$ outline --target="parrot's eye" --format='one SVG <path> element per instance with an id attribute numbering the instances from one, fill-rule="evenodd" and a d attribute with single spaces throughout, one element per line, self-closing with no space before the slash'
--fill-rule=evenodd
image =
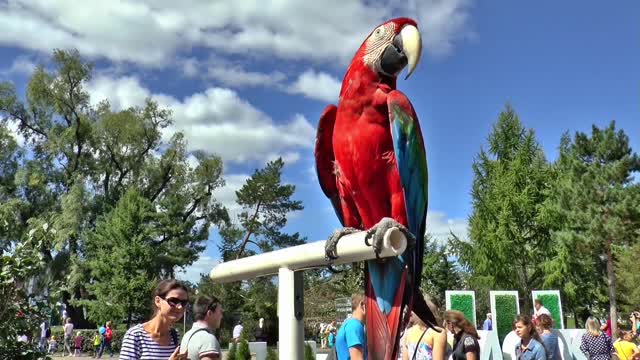
<path id="1" fill-rule="evenodd" d="M 384 28 L 382 27 L 378 27 L 375 31 L 374 33 L 376 38 L 381 38 L 384 34 Z"/>

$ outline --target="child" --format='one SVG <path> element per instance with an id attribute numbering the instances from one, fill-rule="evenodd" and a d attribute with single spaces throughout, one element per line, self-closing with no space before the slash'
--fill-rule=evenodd
<path id="1" fill-rule="evenodd" d="M 54 354 L 57 348 L 58 343 L 55 335 L 54 335 L 50 337 L 49 344 L 48 353 L 50 354 Z"/>
<path id="2" fill-rule="evenodd" d="M 100 347 L 101 343 L 101 336 L 99 331 L 97 330 L 96 330 L 93 341 L 94 349 L 95 353 L 93 357 L 98 358 L 99 354 Z"/>
<path id="3" fill-rule="evenodd" d="M 76 357 L 81 356 L 82 344 L 83 339 L 80 333 L 81 332 L 77 332 L 74 340 L 75 344 L 75 350 L 74 357 Z"/>

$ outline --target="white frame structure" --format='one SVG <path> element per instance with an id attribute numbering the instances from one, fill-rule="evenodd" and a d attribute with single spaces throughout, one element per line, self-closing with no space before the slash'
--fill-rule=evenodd
<path id="1" fill-rule="evenodd" d="M 535 311 L 535 300 L 537 297 L 537 295 L 556 295 L 558 299 L 559 304 L 559 309 L 560 313 L 559 315 L 561 323 L 561 327 L 558 329 L 565 329 L 564 318 L 563 313 L 562 302 L 559 290 L 533 290 L 532 293 L 532 305 L 534 313 Z"/>
<path id="2" fill-rule="evenodd" d="M 445 290 L 446 306 L 446 310 L 451 310 L 451 296 L 454 295 L 470 295 L 472 296 L 473 306 L 473 317 L 472 324 L 474 324 L 474 326 L 477 326 L 476 301 L 475 295 L 475 291 L 469 290 L 447 290 L 446 292 Z"/>
<path id="3" fill-rule="evenodd" d="M 304 305 L 303 270 L 322 267 L 332 264 L 339 265 L 368 260 L 377 258 L 372 246 L 366 245 L 365 240 L 366 232 L 362 231 L 342 237 L 338 243 L 337 248 L 338 259 L 329 262 L 325 258 L 325 241 L 319 241 L 244 258 L 219 264 L 210 271 L 210 278 L 214 281 L 221 283 L 246 280 L 257 277 L 278 274 L 278 287 L 279 359 L 302 359 L 304 355 L 304 331 L 303 327 Z M 378 257 L 389 257 L 401 255 L 407 247 L 407 240 L 405 236 L 399 229 L 394 227 L 386 231 L 383 237 L 382 249 Z"/>

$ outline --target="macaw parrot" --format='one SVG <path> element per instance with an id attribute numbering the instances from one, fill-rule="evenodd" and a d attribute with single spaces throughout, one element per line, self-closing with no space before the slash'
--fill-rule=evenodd
<path id="1" fill-rule="evenodd" d="M 394 225 L 403 229 L 415 243 L 400 256 L 366 261 L 365 266 L 366 324 L 368 359 L 397 359 L 400 334 L 412 310 L 424 321 L 432 327 L 436 322 L 419 290 L 422 268 L 427 207 L 427 190 L 428 178 L 426 156 L 421 130 L 414 108 L 406 95 L 396 89 L 396 77 L 408 65 L 407 79 L 415 69 L 421 55 L 421 37 L 415 21 L 408 18 L 395 18 L 376 27 L 364 41 L 353 58 L 345 74 L 340 91 L 338 105 L 328 105 L 322 113 L 318 125 L 315 148 L 316 169 L 322 190 L 331 201 L 338 218 L 345 228 L 333 233 L 327 244 L 327 258 L 334 258 L 337 241 L 343 235 L 356 231 L 369 230 L 369 235 L 379 235 Z M 373 243 L 374 248 L 379 249 L 380 244 Z"/>

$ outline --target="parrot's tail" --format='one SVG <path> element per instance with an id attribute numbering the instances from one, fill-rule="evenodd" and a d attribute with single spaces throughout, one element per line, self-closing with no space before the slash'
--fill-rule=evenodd
<path id="1" fill-rule="evenodd" d="M 408 272 L 407 267 L 403 271 L 389 313 L 385 315 L 378 305 L 377 298 L 369 274 L 368 267 L 365 268 L 366 323 L 367 349 L 367 359 L 374 360 L 394 360 L 398 358 L 399 346 L 399 339 L 400 331 L 404 324 L 402 317 L 403 311 L 403 300 L 406 296 L 407 286 L 406 288 Z"/>

